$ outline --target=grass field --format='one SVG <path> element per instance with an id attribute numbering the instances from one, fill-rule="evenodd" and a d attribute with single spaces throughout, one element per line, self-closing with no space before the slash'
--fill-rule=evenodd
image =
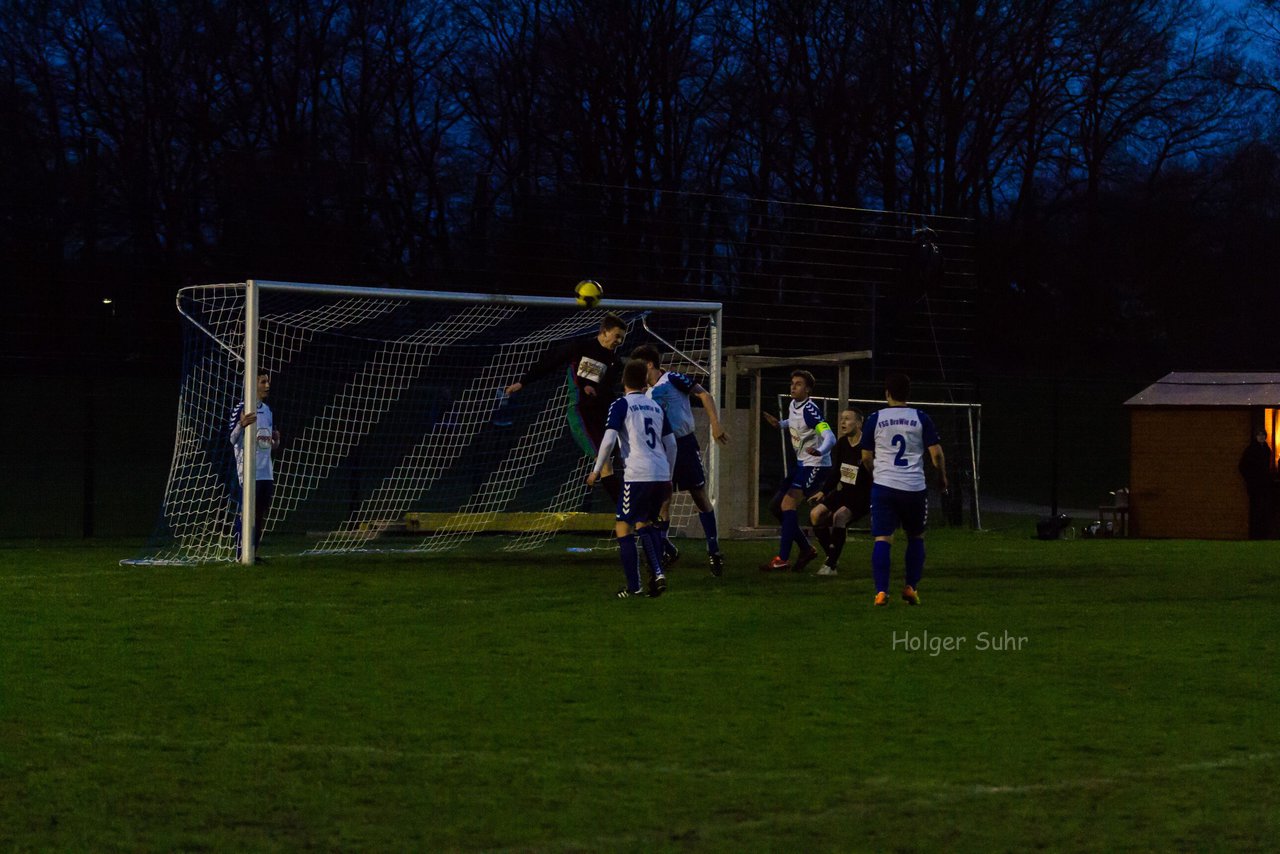
<path id="1" fill-rule="evenodd" d="M 1030 519 L 992 518 L 993 532 L 932 531 L 922 606 L 872 609 L 865 537 L 850 544 L 840 578 L 763 575 L 754 566 L 773 552 L 767 543 L 728 543 L 732 564 L 722 581 L 709 577 L 691 541 L 661 600 L 615 601 L 621 575 L 611 554 L 567 555 L 560 546 L 516 563 L 477 551 L 436 558 L 279 559 L 261 567 L 126 568 L 116 562 L 137 552 L 137 543 L 0 545 L 0 850 L 530 850 L 534 851 L 783 850 L 1264 850 L 1280 840 L 1280 730 L 1274 723 L 1279 693 L 1280 543 L 1033 541 Z M 923 633 L 934 639 L 964 646 L 931 656 Z M 917 653 L 893 644 L 908 635 L 925 644 Z M 901 580 L 901 545 L 895 551 L 895 586 Z"/>

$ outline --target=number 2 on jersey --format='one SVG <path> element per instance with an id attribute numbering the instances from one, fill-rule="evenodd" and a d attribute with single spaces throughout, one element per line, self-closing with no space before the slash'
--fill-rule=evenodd
<path id="1" fill-rule="evenodd" d="M 891 444 L 897 447 L 898 451 L 894 458 L 894 466 L 905 467 L 909 465 L 905 458 L 906 448 L 906 438 L 901 434 L 895 434 L 891 440 Z"/>

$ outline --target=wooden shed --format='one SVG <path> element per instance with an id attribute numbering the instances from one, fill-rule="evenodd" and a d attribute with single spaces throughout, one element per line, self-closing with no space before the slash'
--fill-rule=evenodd
<path id="1" fill-rule="evenodd" d="M 1257 428 L 1265 428 L 1275 461 L 1276 438 L 1280 408 L 1280 373 L 1172 372 L 1126 402 L 1130 412 L 1131 436 L 1130 487 L 1130 533 L 1134 536 L 1184 538 L 1245 539 L 1248 535 L 1248 499 L 1237 463 Z"/>

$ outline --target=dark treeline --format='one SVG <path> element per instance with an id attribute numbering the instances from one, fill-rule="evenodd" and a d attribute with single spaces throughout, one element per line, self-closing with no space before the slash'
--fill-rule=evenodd
<path id="1" fill-rule="evenodd" d="M 1276 4 L 1259 0 L 1231 8 L 1188 0 L 1028 0 L 1016 4 L 944 0 L 483 0 L 479 2 L 288 0 L 3 0 L 0 4 L 0 253 L 8 280 L 6 352 L 30 353 L 49 340 L 72 357 L 96 350 L 82 319 L 108 294 L 116 310 L 147 319 L 169 317 L 176 285 L 252 277 L 524 292 L 567 286 L 495 283 L 495 253 L 539 242 L 557 198 L 593 236 L 594 251 L 618 254 L 640 224 L 651 256 L 667 242 L 730 273 L 689 270 L 662 278 L 682 295 L 766 302 L 768 288 L 740 285 L 718 242 L 690 251 L 687 223 L 712 232 L 726 208 L 704 199 L 768 200 L 738 208 L 736 226 L 751 244 L 757 211 L 790 204 L 911 212 L 970 221 L 967 262 L 976 273 L 975 337 L 988 364 L 1042 367 L 1068 362 L 1095 371 L 1265 366 L 1280 307 L 1269 248 L 1280 216 L 1280 143 L 1268 67 Z M 774 304 L 806 287 L 775 286 Z"/>

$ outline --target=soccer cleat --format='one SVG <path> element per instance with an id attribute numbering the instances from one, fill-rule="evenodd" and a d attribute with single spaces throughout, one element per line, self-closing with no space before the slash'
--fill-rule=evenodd
<path id="1" fill-rule="evenodd" d="M 902 599 L 912 605 L 920 605 L 920 599 L 918 593 L 912 586 L 909 585 L 904 587 L 902 594 Z"/>
<path id="2" fill-rule="evenodd" d="M 837 568 L 828 563 L 824 563 L 824 565 L 817 570 L 816 575 L 821 576 L 834 576 L 838 575 Z"/>
<path id="3" fill-rule="evenodd" d="M 644 596 L 644 590 L 631 591 L 624 587 L 616 593 L 616 598 L 620 599 L 639 598 Z"/>
<path id="4" fill-rule="evenodd" d="M 717 577 L 721 577 L 723 573 L 724 563 L 724 559 L 722 553 L 715 553 L 709 555 L 710 570 L 713 576 Z"/>
<path id="5" fill-rule="evenodd" d="M 810 547 L 807 551 L 803 552 L 797 559 L 792 569 L 795 572 L 802 572 L 808 564 L 818 557 L 819 553 L 817 549 Z"/>
<path id="6" fill-rule="evenodd" d="M 664 574 L 660 573 L 651 577 L 648 588 L 648 595 L 652 598 L 656 598 L 662 595 L 667 589 L 667 580 Z"/>
<path id="7" fill-rule="evenodd" d="M 776 556 L 772 560 L 765 563 L 760 566 L 760 570 L 764 572 L 784 572 L 790 570 L 790 562 Z"/>
<path id="8" fill-rule="evenodd" d="M 680 553 L 678 549 L 668 541 L 663 541 L 663 551 L 661 557 L 661 563 L 664 571 L 674 565 L 680 559 Z"/>
<path id="9" fill-rule="evenodd" d="M 874 606 L 887 606 L 889 603 L 889 597 L 886 591 L 881 591 L 876 594 L 874 602 Z"/>

